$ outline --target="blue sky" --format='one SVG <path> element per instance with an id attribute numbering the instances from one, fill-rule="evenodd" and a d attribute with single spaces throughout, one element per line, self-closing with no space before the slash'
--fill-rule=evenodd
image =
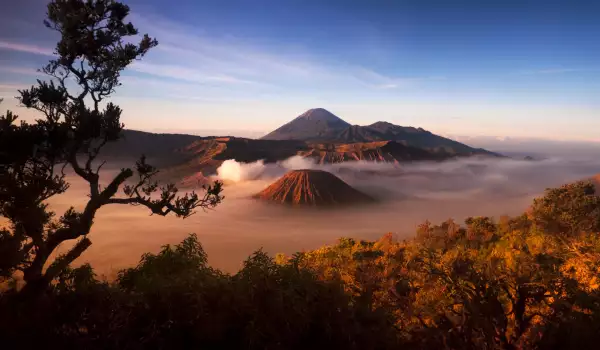
<path id="1" fill-rule="evenodd" d="M 381 119 L 402 125 L 419 126 L 443 135 L 476 135 L 549 138 L 553 139 L 600 140 L 600 1 L 386 1 L 204 0 L 165 1 L 153 0 L 130 0 L 131 20 L 141 31 L 157 38 L 160 45 L 125 72 L 122 86 L 112 99 L 124 108 L 123 120 L 127 127 L 144 130 L 254 135 L 270 131 L 312 107 L 325 107 L 352 124 L 369 124 Z M 22 0 L 2 6 L 0 13 L 0 94 L 4 99 L 1 109 L 14 108 L 25 118 L 33 118 L 30 112 L 17 108 L 13 97 L 17 89 L 32 84 L 37 77 L 35 71 L 49 59 L 58 38 L 43 26 L 46 0 Z"/>

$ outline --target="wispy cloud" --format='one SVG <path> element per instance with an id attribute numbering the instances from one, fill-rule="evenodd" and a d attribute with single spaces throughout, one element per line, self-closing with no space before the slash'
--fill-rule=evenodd
<path id="1" fill-rule="evenodd" d="M 589 70 L 589 69 L 567 68 L 547 68 L 549 69 L 527 70 L 523 70 L 518 72 L 518 74 L 525 75 L 535 75 L 554 74 L 558 74 L 575 72 L 579 72 Z"/>
<path id="2" fill-rule="evenodd" d="M 273 77 L 277 74 L 298 77 L 311 73 L 316 63 L 300 59 L 307 54 L 296 50 L 290 51 L 278 46 L 278 52 L 274 53 L 251 44 L 244 40 L 228 35 L 209 35 L 196 27 L 187 26 L 155 15 L 134 15 L 132 21 L 138 25 L 142 32 L 147 32 L 158 39 L 160 43 L 152 57 L 167 59 L 170 64 L 176 64 L 194 68 L 212 72 L 219 75 L 232 76 L 243 80 L 252 77 Z"/>
<path id="3" fill-rule="evenodd" d="M 287 47 L 285 43 L 278 42 L 271 46 L 246 40 L 223 33 L 219 35 L 211 34 L 194 26 L 189 26 L 166 18 L 159 14 L 133 14 L 131 19 L 139 28 L 141 33 L 147 32 L 158 39 L 160 44 L 145 57 L 143 61 L 136 61 L 130 68 L 128 74 L 144 78 L 148 88 L 161 92 L 161 96 L 174 95 L 181 95 L 183 91 L 187 95 L 210 95 L 212 100 L 220 95 L 232 94 L 226 98 L 241 99 L 252 98 L 252 94 L 285 94 L 292 95 L 302 92 L 353 91 L 398 89 L 431 79 L 427 77 L 397 77 L 387 76 L 367 68 L 313 55 L 310 49 L 294 46 Z M 53 56 L 53 51 L 49 48 L 23 42 L 0 40 L 0 50 L 7 50 L 47 56 Z M 35 71 L 17 67 L 1 67 L 3 72 L 31 75 L 38 75 Z M 134 94 L 142 95 L 146 90 L 139 90 Z M 124 87 L 122 91 L 132 91 Z"/>
<path id="4" fill-rule="evenodd" d="M 217 115 L 225 117 L 247 113 L 242 106 L 259 106 L 270 112 L 264 115 L 277 115 L 270 106 L 277 103 L 297 106 L 292 114 L 316 104 L 332 103 L 340 97 L 376 95 L 388 91 L 398 90 L 440 78 L 415 76 L 387 75 L 365 66 L 347 62 L 342 58 L 317 54 L 312 48 L 279 41 L 271 42 L 236 37 L 222 31 L 206 30 L 166 18 L 160 14 L 135 12 L 130 20 L 140 29 L 140 33 L 146 33 L 158 39 L 160 45 L 151 51 L 140 61 L 135 61 L 122 75 L 122 85 L 113 97 L 125 104 L 136 119 L 139 114 L 154 115 L 162 113 L 155 108 L 146 108 L 150 100 L 158 105 L 182 106 L 177 115 L 191 117 L 203 114 Z M 0 41 L 0 50 L 9 50 L 51 56 L 51 49 L 20 42 Z M 37 74 L 34 70 L 20 68 L 18 63 L 11 62 L 12 67 L 2 67 L 2 72 L 29 75 Z M 15 94 L 17 89 L 25 86 L 9 88 L 6 93 Z M 15 81 L 4 81 L 0 78 L 0 83 L 11 83 Z"/>
<path id="5" fill-rule="evenodd" d="M 143 62 L 135 62 L 131 67 L 132 70 L 157 76 L 182 80 L 199 83 L 213 83 L 236 84 L 255 84 L 255 82 L 248 80 L 237 78 L 229 75 L 219 74 L 213 74 L 196 69 L 188 68 L 182 66 L 162 64 L 155 64 Z"/>
<path id="6" fill-rule="evenodd" d="M 352 75 L 356 79 L 367 87 L 384 90 L 410 87 L 423 82 L 428 81 L 445 80 L 446 78 L 442 76 L 411 77 L 396 78 L 380 74 L 370 70 L 359 67 L 355 67 L 348 70 L 348 74 Z"/>
<path id="7" fill-rule="evenodd" d="M 299 91 L 311 91 L 316 94 L 320 91 L 353 91 L 396 89 L 414 85 L 425 81 L 440 79 L 439 77 L 397 77 L 387 76 L 367 68 L 313 55 L 309 49 L 296 46 L 289 47 L 284 43 L 276 43 L 277 50 L 265 43 L 258 44 L 229 35 L 209 35 L 204 31 L 169 20 L 161 16 L 146 13 L 145 15 L 134 15 L 132 20 L 140 29 L 141 33 L 148 33 L 158 39 L 160 45 L 141 61 L 132 66 L 133 71 L 158 77 L 213 86 L 225 86 L 231 89 L 269 89 L 293 94 Z"/>
<path id="8" fill-rule="evenodd" d="M 53 54 L 53 50 L 48 48 L 38 46 L 24 43 L 18 43 L 0 40 L 0 49 L 22 52 L 30 53 L 39 55 L 52 56 Z"/>
<path id="9" fill-rule="evenodd" d="M 123 87 L 118 91 L 126 93 L 120 97 L 131 98 L 158 98 L 168 100 L 192 102 L 233 103 L 256 100 L 258 97 L 256 93 L 250 94 L 246 94 L 232 93 L 231 85 L 221 86 L 218 84 L 202 84 L 189 80 L 178 81 L 176 80 L 166 80 L 152 76 L 124 75 L 121 80 Z M 246 90 L 243 84 L 239 86 L 242 91 Z"/>

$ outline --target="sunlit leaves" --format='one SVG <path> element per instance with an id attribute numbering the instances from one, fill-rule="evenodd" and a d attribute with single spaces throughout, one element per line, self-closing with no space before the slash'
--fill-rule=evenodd
<path id="1" fill-rule="evenodd" d="M 371 307 L 393 310 L 400 333 L 410 341 L 418 339 L 422 347 L 479 348 L 533 347 L 538 342 L 547 342 L 553 331 L 545 334 L 543 329 L 551 329 L 600 312 L 600 241 L 596 224 L 600 201 L 587 183 L 577 183 L 552 190 L 536 200 L 529 214 L 512 218 L 503 218 L 498 222 L 486 217 L 468 217 L 463 228 L 450 219 L 439 225 L 426 222 L 418 227 L 416 237 L 406 242 L 396 242 L 388 235 L 378 242 L 358 242 L 353 239 L 341 239 L 338 244 L 303 253 L 299 264 L 316 272 L 325 280 L 338 278 L 343 281 L 348 293 L 360 301 L 366 296 L 374 297 Z"/>

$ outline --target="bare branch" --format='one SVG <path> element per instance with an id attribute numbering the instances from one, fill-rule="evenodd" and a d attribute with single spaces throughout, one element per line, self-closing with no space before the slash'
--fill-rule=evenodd
<path id="1" fill-rule="evenodd" d="M 142 196 L 138 193 L 128 198 L 111 198 L 105 203 L 110 204 L 121 204 L 142 205 L 151 210 L 152 214 L 156 214 L 164 216 L 172 212 L 181 217 L 186 218 L 194 214 L 194 209 L 198 208 L 207 209 L 214 208 L 223 198 L 220 196 L 222 183 L 216 182 L 214 186 L 207 189 L 203 197 L 199 198 L 195 193 L 185 195 L 177 198 L 175 193 L 167 192 L 163 192 L 160 199 L 153 200 L 149 197 Z"/>
<path id="2" fill-rule="evenodd" d="M 96 169 L 95 173 L 98 174 L 99 174 L 99 173 L 101 169 L 106 163 L 106 161 L 102 161 L 98 166 Z"/>
<path id="3" fill-rule="evenodd" d="M 108 137 L 105 134 L 101 142 L 98 146 L 93 148 L 92 150 L 88 152 L 88 158 L 86 162 L 85 168 L 88 173 L 93 173 L 93 172 L 91 168 L 92 163 L 98 155 L 99 154 L 101 149 L 105 146 L 108 141 Z"/>

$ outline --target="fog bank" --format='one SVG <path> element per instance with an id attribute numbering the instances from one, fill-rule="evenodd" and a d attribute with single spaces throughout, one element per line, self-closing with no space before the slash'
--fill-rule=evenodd
<path id="1" fill-rule="evenodd" d="M 229 272 L 236 271 L 244 259 L 255 250 L 262 247 L 269 253 L 291 253 L 331 243 L 343 235 L 363 239 L 375 239 L 390 231 L 401 237 L 409 237 L 414 234 L 416 226 L 427 219 L 433 222 L 438 222 L 451 218 L 461 221 L 468 216 L 485 216 L 517 215 L 524 211 L 534 198 L 547 188 L 589 177 L 600 172 L 600 160 L 596 158 L 578 159 L 552 159 L 532 162 L 501 159 L 467 159 L 437 163 L 417 163 L 406 165 L 360 162 L 325 165 L 316 165 L 304 159 L 294 157 L 278 164 L 253 163 L 244 165 L 231 160 L 226 162 L 219 168 L 217 177 L 226 180 L 224 202 L 214 210 L 202 212 L 184 220 L 173 217 L 148 216 L 148 211 L 140 207 L 108 206 L 101 209 L 90 234 L 93 244 L 77 262 L 89 262 L 101 273 L 110 276 L 118 269 L 136 264 L 143 252 L 156 252 L 163 244 L 180 242 L 188 233 L 196 232 L 208 254 L 210 263 Z M 351 208 L 320 210 L 312 208 L 294 208 L 261 202 L 249 197 L 265 188 L 290 169 L 316 168 L 332 172 L 352 186 L 376 198 L 379 204 Z M 80 180 L 74 180 L 68 194 L 53 199 L 50 205 L 60 213 L 71 205 L 81 206 L 85 201 L 88 188 Z"/>

